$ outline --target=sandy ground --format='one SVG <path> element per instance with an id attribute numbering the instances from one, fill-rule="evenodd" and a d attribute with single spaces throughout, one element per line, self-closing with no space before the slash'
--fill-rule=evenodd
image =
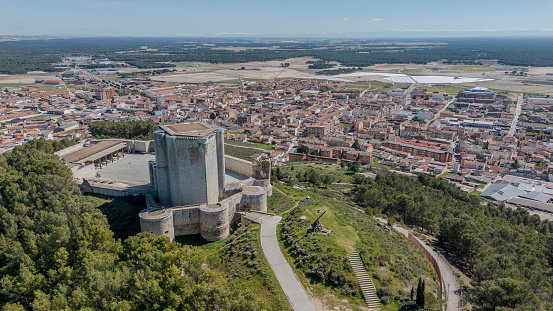
<path id="1" fill-rule="evenodd" d="M 40 75 L 36 74 L 30 75 L 32 74 L 29 74 L 25 75 L 0 75 L 0 84 L 34 84 L 37 79 L 43 80 L 56 79 L 58 78 L 54 75 L 50 74 L 44 75 L 40 74 Z"/>
<path id="2" fill-rule="evenodd" d="M 187 73 L 156 76 L 151 77 L 152 80 L 157 81 L 171 82 L 182 83 L 197 83 L 220 82 L 229 82 L 231 81 L 239 83 L 238 77 L 214 71 L 209 72 L 197 72 Z"/>
<path id="3" fill-rule="evenodd" d="M 363 68 L 370 75 L 358 75 L 338 78 L 346 79 L 350 81 L 359 82 L 379 81 L 389 83 L 389 75 L 398 74 L 414 76 L 441 76 L 464 77 L 478 79 L 495 79 L 491 81 L 471 83 L 464 82 L 463 86 L 469 87 L 478 85 L 493 89 L 514 92 L 529 92 L 553 95 L 553 85 L 539 84 L 540 81 L 553 82 L 553 67 L 526 67 L 528 75 L 523 77 L 504 74 L 515 70 L 520 71 L 521 67 L 497 65 L 491 65 L 498 70 L 490 71 L 458 70 L 459 65 L 448 65 L 435 62 L 424 65 L 418 64 L 380 64 Z M 183 73 L 172 73 L 151 78 L 157 81 L 180 83 L 229 83 L 238 84 L 240 79 L 259 80 L 286 78 L 295 79 L 316 76 L 317 69 L 308 69 L 307 61 L 315 59 L 309 57 L 262 62 L 235 63 L 227 64 L 191 63 L 200 71 Z M 51 73 L 43 73 L 37 72 L 32 74 L 22 75 L 0 75 L 0 84 L 32 84 L 37 79 L 52 79 L 56 77 Z M 148 69 L 124 68 L 128 72 L 154 70 Z M 118 76 L 104 76 L 108 80 L 117 80 Z M 280 63 L 290 63 L 290 67 L 282 67 Z M 434 79 L 443 83 L 447 83 L 446 79 Z M 343 66 L 336 66 L 335 68 L 343 68 Z M 427 78 L 423 77 L 420 82 Z"/>

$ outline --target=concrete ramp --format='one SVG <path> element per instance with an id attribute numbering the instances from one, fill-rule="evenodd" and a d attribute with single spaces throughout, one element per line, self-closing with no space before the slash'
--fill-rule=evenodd
<path id="1" fill-rule="evenodd" d="M 294 272 L 282 253 L 277 238 L 277 225 L 283 217 L 278 216 L 274 216 L 261 225 L 260 234 L 261 244 L 264 254 L 278 281 L 289 301 L 292 308 L 296 311 L 316 311 L 315 307 L 310 300 L 302 285 L 294 273 Z"/>
<path id="2" fill-rule="evenodd" d="M 244 220 L 250 223 L 253 223 L 262 224 L 266 221 L 277 215 L 263 212 L 242 212 L 241 215 L 241 220 L 244 225 Z"/>

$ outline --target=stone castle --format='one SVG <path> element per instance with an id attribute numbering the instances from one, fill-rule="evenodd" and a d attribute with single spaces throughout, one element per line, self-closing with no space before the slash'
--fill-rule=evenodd
<path id="1" fill-rule="evenodd" d="M 172 240 L 177 236 L 199 234 L 208 241 L 215 241 L 225 238 L 229 233 L 229 226 L 249 212 L 267 212 L 267 196 L 272 194 L 272 187 L 269 180 L 271 168 L 269 161 L 254 163 L 224 155 L 223 129 L 214 129 L 201 122 L 159 125 L 154 132 L 155 160 L 149 162 L 150 183 L 153 190 L 152 194 L 146 196 L 148 208 L 140 213 L 141 231 L 167 236 Z"/>

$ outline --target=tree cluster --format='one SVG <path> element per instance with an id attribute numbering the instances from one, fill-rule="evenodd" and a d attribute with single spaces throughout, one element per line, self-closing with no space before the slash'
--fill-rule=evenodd
<path id="1" fill-rule="evenodd" d="M 470 293 L 471 301 L 481 310 L 493 310 L 500 307 L 504 310 L 534 310 L 547 309 L 553 306 L 552 268 L 553 258 L 553 223 L 546 220 L 541 221 L 537 215 L 531 216 L 523 209 L 514 210 L 503 205 L 483 204 L 480 198 L 466 193 L 444 180 L 421 175 L 417 179 L 396 174 L 378 175 L 374 180 L 359 175 L 354 179 L 358 185 L 353 193 L 354 199 L 360 204 L 368 208 L 377 209 L 411 226 L 416 226 L 427 232 L 436 236 L 439 244 L 455 262 L 471 276 L 474 288 Z"/>
<path id="2" fill-rule="evenodd" d="M 305 171 L 301 171 L 296 174 L 296 177 L 299 182 L 306 182 L 314 186 L 318 186 L 322 184 L 326 186 L 330 185 L 335 182 L 334 181 L 334 177 L 328 174 L 321 174 L 316 170 L 312 168 L 309 168 L 309 169 Z"/>
<path id="3" fill-rule="evenodd" d="M 251 310 L 260 309 L 254 294 L 233 287 L 216 267 L 217 258 L 211 258 L 205 251 L 172 242 L 167 238 L 145 233 L 130 237 L 122 243 L 114 238 L 104 215 L 83 197 L 73 179 L 69 169 L 58 157 L 51 154 L 55 145 L 49 141 L 39 141 L 17 147 L 11 152 L 0 156 L 0 309 L 5 310 Z"/>
<path id="4" fill-rule="evenodd" d="M 125 139 L 148 140 L 153 140 L 153 133 L 155 129 L 156 123 L 151 121 L 121 121 L 117 122 L 103 121 L 96 121 L 98 122 L 93 122 L 88 125 L 88 129 L 91 135 L 97 138 L 118 138 Z"/>

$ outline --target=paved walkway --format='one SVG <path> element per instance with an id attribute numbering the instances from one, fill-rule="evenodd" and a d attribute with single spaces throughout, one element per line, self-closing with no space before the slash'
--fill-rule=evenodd
<path id="1" fill-rule="evenodd" d="M 459 285 L 455 276 L 451 270 L 448 266 L 448 263 L 431 248 L 419 239 L 415 237 L 429 252 L 436 260 L 440 269 L 444 286 L 444 291 L 447 303 L 447 310 L 449 311 L 460 310 L 460 295 L 461 291 Z M 408 231 L 404 228 L 393 224 L 393 228 L 400 233 L 408 237 Z"/>
<path id="2" fill-rule="evenodd" d="M 266 258 L 269 263 L 290 303 L 293 309 L 297 311 L 315 311 L 316 309 L 310 300 L 301 284 L 295 275 L 291 267 L 286 260 L 279 246 L 276 234 L 277 225 L 283 217 L 275 216 L 262 224 L 260 233 L 261 237 L 261 245 Z"/>

